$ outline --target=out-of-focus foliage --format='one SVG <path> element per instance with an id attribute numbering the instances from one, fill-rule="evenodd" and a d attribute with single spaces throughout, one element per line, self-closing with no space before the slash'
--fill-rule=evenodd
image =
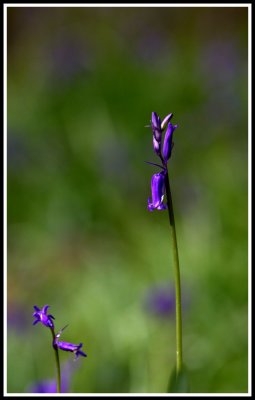
<path id="1" fill-rule="evenodd" d="M 183 352 L 191 392 L 220 393 L 248 392 L 248 250 L 248 169 L 247 84 L 248 8 L 198 8 L 172 7 L 160 8 L 15 7 L 7 9 L 8 37 L 8 285 L 8 392 L 27 392 L 34 382 L 55 378 L 55 367 L 50 334 L 43 325 L 32 326 L 33 305 L 50 304 L 57 330 L 69 323 L 63 340 L 83 344 L 88 357 L 81 362 L 72 377 L 70 391 L 76 393 L 166 392 L 175 359 L 175 324 L 173 306 L 166 312 L 150 312 L 148 299 L 155 288 L 168 287 L 171 300 L 174 281 L 167 212 L 147 212 L 151 175 L 157 168 L 144 163 L 144 159 L 157 163 L 153 150 L 151 130 L 143 126 L 150 124 L 151 111 L 155 111 L 162 117 L 172 111 L 179 126 L 174 135 L 175 144 L 169 166 L 177 230 L 183 289 Z M 73 355 L 61 352 L 61 364 L 65 363 Z"/>

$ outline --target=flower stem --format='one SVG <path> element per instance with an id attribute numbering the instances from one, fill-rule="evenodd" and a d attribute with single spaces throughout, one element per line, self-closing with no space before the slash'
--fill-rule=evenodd
<path id="1" fill-rule="evenodd" d="M 166 193 L 168 208 L 169 220 L 171 229 L 173 249 L 174 270 L 175 278 L 175 285 L 176 307 L 176 376 L 177 378 L 182 369 L 182 319 L 181 296 L 181 287 L 180 272 L 178 252 L 176 233 L 173 206 L 168 173 L 168 170 L 166 169 L 167 172 L 165 178 Z"/>
<path id="2" fill-rule="evenodd" d="M 53 345 L 53 350 L 54 348 L 56 362 L 57 372 L 57 392 L 60 393 L 61 393 L 61 378 L 60 363 L 59 358 L 58 347 Z M 50 329 L 52 334 L 53 339 L 53 343 L 54 343 L 55 335 L 54 329 L 52 328 Z"/>

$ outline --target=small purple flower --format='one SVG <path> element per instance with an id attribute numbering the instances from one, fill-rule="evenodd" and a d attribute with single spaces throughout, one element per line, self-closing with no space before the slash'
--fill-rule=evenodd
<path id="1" fill-rule="evenodd" d="M 167 206 L 163 204 L 165 189 L 165 170 L 155 174 L 152 177 L 151 182 L 151 186 L 152 198 L 148 198 L 148 209 L 149 211 L 153 211 L 154 209 L 163 210 L 167 208 Z"/>
<path id="2" fill-rule="evenodd" d="M 76 359 L 77 359 L 79 355 L 86 357 L 88 356 L 83 352 L 80 350 L 83 345 L 81 342 L 79 345 L 71 344 L 73 343 L 63 342 L 64 341 L 58 342 L 59 341 L 55 342 L 55 343 L 59 349 L 66 351 L 72 352 L 76 354 L 75 355 Z"/>
<path id="3" fill-rule="evenodd" d="M 67 342 L 61 341 L 58 340 L 61 334 L 66 327 L 66 326 L 60 330 L 58 334 L 57 333 L 53 342 L 53 347 L 57 347 L 62 350 L 72 352 L 75 354 L 75 359 L 76 359 L 80 356 L 87 357 L 87 354 L 80 350 L 83 345 L 81 342 L 79 345 L 78 345 Z"/>
<path id="4" fill-rule="evenodd" d="M 173 146 L 173 142 L 172 141 L 173 137 L 173 133 L 178 126 L 179 125 L 172 125 L 172 123 L 169 123 L 165 134 L 162 152 L 162 155 L 165 162 L 166 164 L 169 159 L 170 158 Z"/>
<path id="5" fill-rule="evenodd" d="M 43 306 L 42 310 L 41 310 L 36 306 L 34 306 L 35 311 L 32 316 L 36 318 L 34 322 L 33 321 L 33 325 L 38 324 L 36 323 L 40 322 L 47 327 L 54 329 L 54 324 L 52 320 L 52 319 L 56 319 L 51 314 L 47 315 L 47 310 L 49 307 L 49 306 L 47 305 Z"/>

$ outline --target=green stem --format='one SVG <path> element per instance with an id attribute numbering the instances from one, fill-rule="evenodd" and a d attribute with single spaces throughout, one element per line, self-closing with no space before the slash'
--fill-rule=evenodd
<path id="1" fill-rule="evenodd" d="M 173 249 L 174 272 L 175 276 L 175 285 L 176 307 L 176 376 L 178 376 L 182 369 L 182 319 L 181 296 L 181 287 L 180 272 L 178 252 L 176 233 L 173 206 L 171 193 L 168 172 L 168 170 L 165 179 L 166 192 L 168 209 L 169 219 L 171 229 Z"/>
<path id="2" fill-rule="evenodd" d="M 53 350 L 54 348 L 56 362 L 57 372 L 57 392 L 60 393 L 61 393 L 61 378 L 60 363 L 59 358 L 58 347 L 53 345 Z M 53 328 L 50 328 L 52 335 L 53 339 L 53 343 L 55 338 L 55 333 Z"/>

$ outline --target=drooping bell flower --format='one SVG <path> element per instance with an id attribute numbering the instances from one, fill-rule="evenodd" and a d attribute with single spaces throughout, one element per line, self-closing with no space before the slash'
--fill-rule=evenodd
<path id="1" fill-rule="evenodd" d="M 169 123 L 165 134 L 162 152 L 163 160 L 164 158 L 165 163 L 167 163 L 167 162 L 171 156 L 172 149 L 173 145 L 173 133 L 178 126 L 179 125 L 172 125 L 172 123 Z"/>
<path id="2" fill-rule="evenodd" d="M 36 318 L 34 322 L 33 321 L 33 325 L 38 324 L 36 323 L 40 322 L 47 327 L 54 329 L 54 324 L 52 320 L 53 319 L 55 319 L 53 315 L 49 314 L 50 315 L 47 315 L 47 311 L 49 307 L 50 306 L 46 305 L 41 309 L 36 306 L 34 306 L 35 311 L 32 316 Z"/>
<path id="3" fill-rule="evenodd" d="M 77 345 L 72 343 L 61 341 L 58 340 L 60 336 L 63 331 L 67 326 L 66 326 L 60 330 L 58 334 L 55 335 L 55 338 L 53 342 L 53 347 L 57 347 L 62 350 L 72 352 L 75 354 L 75 360 L 80 356 L 87 357 L 87 354 L 80 350 L 83 345 L 81 342 L 79 345 Z"/>
<path id="4" fill-rule="evenodd" d="M 167 208 L 167 206 L 163 203 L 165 191 L 165 176 L 166 172 L 164 171 L 159 172 L 161 173 L 157 173 L 152 176 L 151 183 L 151 189 L 152 197 L 148 199 L 148 210 L 150 211 L 154 211 L 155 209 L 159 210 L 163 210 Z"/>

